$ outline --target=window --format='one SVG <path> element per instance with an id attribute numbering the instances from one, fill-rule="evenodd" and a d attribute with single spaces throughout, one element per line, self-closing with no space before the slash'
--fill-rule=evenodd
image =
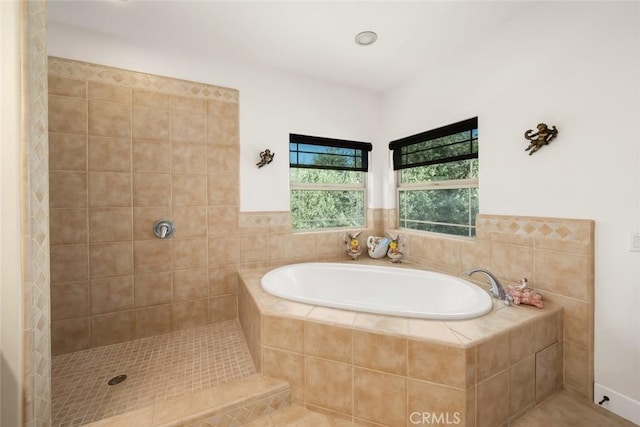
<path id="1" fill-rule="evenodd" d="M 471 237 L 475 237 L 475 218 L 478 212 L 478 130 L 477 117 L 390 142 L 389 147 L 393 152 L 394 170 L 398 171 L 398 211 L 400 228 L 419 230 Z"/>
<path id="2" fill-rule="evenodd" d="M 370 143 L 332 139 L 302 135 L 290 134 L 290 162 L 291 208 L 293 229 L 298 231 L 365 226 L 366 197 L 365 192 L 366 173 L 368 169 L 368 153 L 373 148 Z"/>

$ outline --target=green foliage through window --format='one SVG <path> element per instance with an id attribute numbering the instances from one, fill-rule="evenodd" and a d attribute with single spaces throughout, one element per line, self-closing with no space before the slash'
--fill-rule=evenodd
<path id="1" fill-rule="evenodd" d="M 478 212 L 478 133 L 476 128 L 461 130 L 463 126 L 477 126 L 477 118 L 451 125 L 454 132 L 446 136 L 447 126 L 390 143 L 390 147 L 394 150 L 394 168 L 398 169 L 398 212 L 400 228 L 434 232 L 462 236 L 475 237 L 475 219 Z M 423 135 L 437 135 L 432 139 L 425 139 Z"/>
<path id="2" fill-rule="evenodd" d="M 365 171 L 368 166 L 367 158 L 370 145 L 349 141 L 342 141 L 348 146 L 340 147 L 341 140 L 329 140 L 322 138 L 290 135 L 290 171 L 292 224 L 295 231 L 340 228 L 360 228 L 365 226 Z M 328 145 L 320 145 L 324 141 L 328 141 Z M 313 142 L 305 145 L 304 142 Z"/>

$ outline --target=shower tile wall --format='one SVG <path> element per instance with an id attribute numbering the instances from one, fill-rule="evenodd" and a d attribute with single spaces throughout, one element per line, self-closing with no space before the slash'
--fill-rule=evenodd
<path id="1" fill-rule="evenodd" d="M 52 352 L 58 354 L 140 338 L 237 318 L 236 272 L 240 262 L 240 239 L 238 223 L 238 94 L 235 90 L 165 78 L 57 58 L 49 58 L 49 114 Z M 159 219 L 172 219 L 177 227 L 173 238 L 164 241 L 154 236 L 152 226 Z"/>

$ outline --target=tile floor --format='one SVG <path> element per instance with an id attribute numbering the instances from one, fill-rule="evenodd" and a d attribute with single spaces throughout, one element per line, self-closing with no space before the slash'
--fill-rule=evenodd
<path id="1" fill-rule="evenodd" d="M 53 427 L 77 426 L 147 406 L 159 401 L 206 389 L 256 373 L 238 321 L 234 320 L 198 328 L 55 356 L 52 361 L 52 407 Z M 127 374 L 127 379 L 118 385 L 107 386 L 109 379 L 120 374 Z"/>
<path id="2" fill-rule="evenodd" d="M 549 399 L 543 402 L 536 408 L 510 425 L 513 427 L 631 427 L 636 425 L 608 411 L 599 408 L 572 393 L 568 391 L 562 391 Z"/>
<path id="3" fill-rule="evenodd" d="M 509 425 L 513 427 L 632 427 L 636 425 L 621 418 L 616 415 L 593 406 L 582 398 L 568 391 L 562 391 L 544 402 L 531 412 Z M 294 404 L 287 408 L 281 409 L 268 415 L 263 416 L 246 425 L 246 427 L 365 427 L 358 424 L 310 411 Z"/>

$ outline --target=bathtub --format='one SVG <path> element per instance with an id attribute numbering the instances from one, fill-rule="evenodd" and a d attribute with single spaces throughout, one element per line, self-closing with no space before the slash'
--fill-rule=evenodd
<path id="1" fill-rule="evenodd" d="M 316 305 L 356 311 L 417 318 L 440 320 L 455 320 L 476 318 L 488 313 L 493 307 L 492 299 L 485 290 L 468 281 L 448 275 L 415 269 L 357 264 L 333 263 L 305 263 L 289 265 L 271 270 L 262 277 L 261 286 L 267 292 L 275 296 L 295 301 Z"/>

